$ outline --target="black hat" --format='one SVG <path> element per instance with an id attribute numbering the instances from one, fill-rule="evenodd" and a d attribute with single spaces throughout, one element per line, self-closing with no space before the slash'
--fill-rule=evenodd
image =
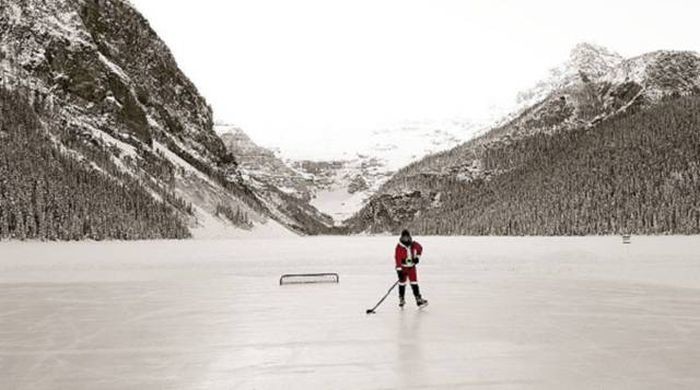
<path id="1" fill-rule="evenodd" d="M 410 245 L 412 243 L 412 239 L 409 231 L 405 229 L 401 232 L 400 240 L 399 240 L 402 244 L 406 245 Z"/>

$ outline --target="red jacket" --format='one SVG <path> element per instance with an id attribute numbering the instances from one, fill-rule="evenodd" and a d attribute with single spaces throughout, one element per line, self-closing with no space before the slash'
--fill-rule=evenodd
<path id="1" fill-rule="evenodd" d="M 408 258 L 408 248 L 399 243 L 396 247 L 395 252 L 395 264 L 397 269 L 404 267 L 403 261 Z M 423 248 L 417 241 L 413 241 L 410 247 L 411 253 L 410 259 L 412 259 L 418 256 L 421 256 Z M 412 267 L 413 265 L 408 266 Z"/>

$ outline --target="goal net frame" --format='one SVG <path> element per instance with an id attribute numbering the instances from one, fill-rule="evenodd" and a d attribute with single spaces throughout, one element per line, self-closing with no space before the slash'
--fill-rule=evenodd
<path id="1" fill-rule="evenodd" d="M 336 273 L 301 273 L 297 274 L 284 274 L 280 277 L 279 281 L 279 285 L 304 284 L 331 283 L 339 283 L 339 275 Z"/>

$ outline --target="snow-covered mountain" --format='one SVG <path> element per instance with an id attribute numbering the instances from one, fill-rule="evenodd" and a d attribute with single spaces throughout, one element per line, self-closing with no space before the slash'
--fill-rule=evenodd
<path id="1" fill-rule="evenodd" d="M 580 43 L 571 50 L 569 57 L 565 62 L 549 70 L 547 76 L 535 84 L 532 88 L 519 92 L 517 96 L 517 103 L 519 107 L 524 108 L 529 107 L 543 100 L 554 91 L 563 89 L 576 84 L 583 80 L 599 79 L 608 74 L 624 60 L 622 56 L 604 47 L 588 43 Z"/>
<path id="2" fill-rule="evenodd" d="M 374 130 L 363 145 L 329 160 L 315 158 L 303 159 L 290 159 L 278 150 L 263 147 L 255 143 L 244 130 L 234 125 L 218 124 L 215 128 L 228 150 L 236 156 L 241 174 L 245 180 L 260 191 L 273 187 L 302 202 L 307 202 L 317 210 L 330 216 L 337 226 L 357 212 L 376 191 L 399 169 L 430 154 L 447 150 L 476 136 L 488 128 L 487 122 L 477 123 L 464 120 L 445 120 L 441 121 L 414 121 L 391 127 Z"/>
<path id="3" fill-rule="evenodd" d="M 215 128 L 227 149 L 231 153 L 236 156 L 240 174 L 245 183 L 250 186 L 259 198 L 272 209 L 277 211 L 279 220 L 284 221 L 286 225 L 307 233 L 319 234 L 324 233 L 337 233 L 332 218 L 324 214 L 309 203 L 315 193 L 314 176 L 299 172 L 277 156 L 272 150 L 259 146 L 240 128 L 234 125 L 217 124 Z"/>
<path id="4" fill-rule="evenodd" d="M 684 205 L 692 221 L 694 197 L 677 197 L 674 202 L 665 197 L 670 194 L 693 193 L 692 180 L 673 182 L 662 195 L 653 191 L 661 177 L 675 177 L 675 170 L 686 172 L 691 177 L 697 176 L 697 151 L 685 150 L 685 146 L 696 144 L 691 131 L 695 121 L 694 112 L 700 90 L 700 55 L 685 51 L 658 51 L 627 59 L 594 45 L 582 44 L 574 48 L 568 60 L 532 89 L 521 94 L 521 108 L 505 122 L 473 140 L 447 151 L 429 156 L 402 169 L 381 187 L 364 208 L 348 222 L 353 231 L 392 231 L 408 226 L 436 233 L 483 234 L 596 234 L 602 231 L 618 231 L 624 227 L 641 232 L 676 231 L 695 231 L 691 222 L 675 218 L 662 226 L 641 216 L 654 214 L 654 221 L 669 218 L 660 211 L 670 204 Z M 589 215 L 582 211 L 608 210 L 615 219 L 604 215 Z M 598 174 L 589 178 L 591 172 L 605 172 L 609 180 Z M 559 212 L 545 218 L 540 215 L 553 210 Z M 612 183 L 625 190 L 610 189 Z"/>
<path id="5" fill-rule="evenodd" d="M 541 132 L 552 133 L 560 130 L 592 125 L 633 108 L 652 105 L 667 97 L 693 94 L 700 90 L 700 61 L 697 53 L 682 51 L 657 51 L 626 59 L 606 49 L 589 44 L 579 44 L 572 51 L 568 60 L 560 66 L 550 71 L 550 76 L 527 91 L 520 93 L 520 108 L 500 130 L 489 133 L 488 140 L 506 135 L 515 138 Z"/>
<path id="6" fill-rule="evenodd" d="M 47 238 L 47 230 L 56 229 L 56 238 L 149 238 L 195 236 L 225 236 L 247 234 L 251 231 L 283 232 L 287 228 L 300 232 L 316 233 L 322 225 L 281 195 L 273 198 L 256 192 L 254 186 L 243 177 L 236 160 L 213 130 L 212 110 L 196 88 L 178 67 L 169 50 L 138 11 L 127 0 L 1 0 L 0 5 L 0 81 L 4 100 L 13 99 L 26 103 L 14 109 L 28 111 L 27 116 L 5 123 L 3 131 L 12 130 L 5 137 L 19 145 L 40 142 L 44 154 L 54 156 L 53 167 L 63 163 L 63 175 L 72 177 L 68 183 L 88 176 L 93 184 L 115 188 L 92 199 L 80 193 L 64 197 L 50 206 L 44 205 L 44 197 L 53 196 L 49 189 L 37 195 L 27 191 L 46 181 L 46 188 L 57 187 L 63 178 L 38 174 L 30 165 L 8 167 L 1 165 L 0 171 L 9 170 L 14 184 L 6 195 L 13 201 L 1 202 L 0 219 L 9 218 L 9 236 L 15 228 L 24 232 L 17 237 Z M 46 207 L 55 211 L 55 221 L 72 221 L 70 226 L 61 223 L 26 233 L 25 223 L 35 226 L 33 214 Z M 111 226 L 98 216 L 112 214 L 125 225 Z M 26 126 L 32 126 L 31 139 L 27 139 Z"/>
<path id="7" fill-rule="evenodd" d="M 313 185 L 311 177 L 303 175 L 284 161 L 272 150 L 258 145 L 238 126 L 226 124 L 215 124 L 215 130 L 222 140 L 227 149 L 236 156 L 239 169 L 244 180 L 250 185 L 262 191 L 270 185 L 289 195 L 308 202 L 313 196 Z"/>
<path id="8" fill-rule="evenodd" d="M 242 177 L 255 188 L 261 191 L 271 186 L 303 202 L 307 202 L 319 211 L 331 216 L 336 226 L 357 212 L 374 193 L 399 169 L 430 154 L 446 150 L 474 137 L 487 128 L 486 124 L 477 124 L 464 120 L 410 122 L 398 126 L 374 130 L 364 145 L 353 151 L 346 152 L 334 159 L 326 160 L 313 158 L 298 160 L 287 158 L 278 150 L 264 147 L 254 143 L 244 130 L 234 125 L 218 124 L 215 128 L 228 150 L 236 156 Z"/>
<path id="9" fill-rule="evenodd" d="M 588 43 L 582 43 L 573 48 L 567 61 L 549 71 L 547 76 L 531 88 L 518 94 L 512 106 L 494 109 L 491 116 L 479 122 L 463 119 L 435 121 L 415 121 L 373 131 L 365 144 L 353 152 L 348 152 L 334 160 L 287 160 L 287 164 L 311 180 L 312 204 L 320 210 L 332 216 L 338 222 L 345 220 L 356 212 L 399 170 L 430 155 L 448 150 L 485 133 L 490 129 L 507 123 L 542 101 L 556 91 L 576 88 L 582 83 L 607 77 L 625 61 L 622 56 L 603 47 Z"/>
<path id="10" fill-rule="evenodd" d="M 333 217 L 338 224 L 356 213 L 377 190 L 396 172 L 401 168 L 428 155 L 449 149 L 472 138 L 488 128 L 485 123 L 475 123 L 464 120 L 447 120 L 445 121 L 434 121 L 412 122 L 389 128 L 378 129 L 373 132 L 364 145 L 353 152 L 349 152 L 332 161 L 305 160 L 297 161 L 287 160 L 287 164 L 309 181 L 311 195 L 311 204 L 321 211 Z"/>

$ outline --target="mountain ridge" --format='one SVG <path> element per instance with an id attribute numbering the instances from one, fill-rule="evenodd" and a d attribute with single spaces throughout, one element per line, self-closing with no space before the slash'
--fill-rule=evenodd
<path id="1" fill-rule="evenodd" d="M 693 53 L 681 51 L 658 51 L 621 61 L 608 71 L 593 78 L 570 71 L 565 79 L 549 92 L 544 99 L 524 108 L 507 123 L 451 150 L 427 157 L 402 169 L 387 182 L 365 208 L 348 221 L 351 231 L 396 231 L 403 225 L 420 226 L 419 221 L 426 221 L 423 227 L 435 221 L 429 215 L 454 206 L 459 194 L 467 198 L 482 185 L 497 181 L 515 171 L 527 170 L 527 160 L 537 158 L 534 154 L 529 156 L 517 148 L 533 148 L 552 153 L 556 150 L 548 147 L 550 143 L 580 142 L 566 137 L 569 132 L 595 131 L 616 118 L 633 116 L 663 104 L 668 100 L 697 95 L 700 90 L 699 57 Z M 460 233 L 486 233 L 485 226 L 474 227 Z M 672 110 L 666 105 L 667 112 L 680 116 L 684 113 Z M 633 147 L 649 147 L 647 141 L 634 140 L 645 143 Z M 497 195 L 489 193 L 486 198 L 498 199 Z M 506 191 L 517 191 L 516 187 L 509 187 Z M 487 217 L 480 222 L 485 224 L 490 223 Z M 474 208 L 480 202 L 473 198 Z M 440 218 L 450 217 L 449 211 Z M 440 232 L 449 234 L 449 228 Z M 591 149 L 585 153 L 596 154 Z M 520 230 L 521 235 L 528 230 Z"/>
<path id="2" fill-rule="evenodd" d="M 89 162 L 93 170 L 126 186 L 137 187 L 172 211 L 194 237 L 222 237 L 252 234 L 258 230 L 282 232 L 272 225 L 282 225 L 298 234 L 313 232 L 317 223 L 297 214 L 297 209 L 282 198 L 275 203 L 257 193 L 242 176 L 235 156 L 229 152 L 214 131 L 212 109 L 193 84 L 179 68 L 168 48 L 142 15 L 128 2 L 117 0 L 60 0 L 49 2 L 39 0 L 3 1 L 0 14 L 0 83 L 3 88 L 25 97 L 38 116 L 48 138 L 36 138 L 37 142 L 49 143 L 54 150 L 79 161 Z M 37 206 L 26 203 L 24 213 L 17 210 L 0 210 L 4 214 L 25 216 Z M 149 228 L 133 233 L 129 238 L 152 238 Z M 9 189 L 10 195 L 24 198 L 23 187 Z M 87 207 L 91 204 L 76 193 L 76 201 Z M 84 220 L 87 232 L 92 222 Z M 83 174 L 71 169 L 66 174 Z M 19 130 L 21 124 L 8 124 Z M 105 238 L 114 238 L 111 232 Z"/>

